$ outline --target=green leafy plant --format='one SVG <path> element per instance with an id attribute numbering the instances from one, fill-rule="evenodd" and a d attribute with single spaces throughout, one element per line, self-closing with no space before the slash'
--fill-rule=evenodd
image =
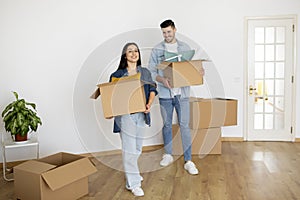
<path id="1" fill-rule="evenodd" d="M 5 109 L 3 110 L 2 115 L 5 126 L 5 130 L 13 135 L 19 134 L 23 136 L 33 131 L 37 131 L 38 126 L 43 124 L 42 123 L 40 117 L 37 116 L 36 109 L 36 105 L 33 103 L 29 103 L 24 100 L 25 99 L 20 99 L 19 100 L 17 92 L 13 92 L 14 96 L 15 96 L 16 100 L 7 105 Z"/>

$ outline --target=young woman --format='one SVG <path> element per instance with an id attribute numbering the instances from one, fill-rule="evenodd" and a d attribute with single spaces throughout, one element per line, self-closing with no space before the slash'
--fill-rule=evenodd
<path id="1" fill-rule="evenodd" d="M 120 132 L 120 136 L 122 141 L 122 149 L 123 163 L 126 179 L 126 188 L 131 191 L 136 196 L 144 196 L 144 193 L 141 187 L 142 178 L 139 171 L 138 163 L 138 159 L 141 154 L 142 150 L 142 146 L 143 128 L 146 124 L 150 126 L 150 108 L 156 94 L 157 94 L 155 82 L 152 81 L 151 74 L 146 68 L 141 67 L 141 60 L 140 51 L 136 43 L 128 43 L 123 47 L 121 59 L 118 68 L 110 77 L 110 82 L 114 78 L 120 78 L 126 76 L 131 76 L 140 73 L 140 78 L 143 83 L 144 81 L 144 87 L 146 98 L 145 112 L 143 112 L 128 114 L 120 116 L 115 117 L 114 126 L 114 132 Z M 128 105 L 125 102 L 124 105 Z"/>

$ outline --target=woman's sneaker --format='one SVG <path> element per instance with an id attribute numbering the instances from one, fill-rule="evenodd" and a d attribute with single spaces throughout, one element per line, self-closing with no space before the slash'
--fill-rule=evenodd
<path id="1" fill-rule="evenodd" d="M 184 165 L 184 169 L 188 171 L 191 175 L 197 175 L 198 174 L 198 170 L 195 165 L 192 161 L 187 161 Z"/>
<path id="2" fill-rule="evenodd" d="M 160 165 L 164 167 L 167 166 L 173 162 L 173 156 L 169 154 L 164 154 L 162 160 L 160 161 Z"/>
<path id="3" fill-rule="evenodd" d="M 144 196 L 144 192 L 142 188 L 140 187 L 136 187 L 130 191 L 132 192 L 134 196 Z"/>

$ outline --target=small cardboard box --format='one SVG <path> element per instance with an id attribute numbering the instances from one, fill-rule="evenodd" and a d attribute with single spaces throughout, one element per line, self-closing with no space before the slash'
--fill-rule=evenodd
<path id="1" fill-rule="evenodd" d="M 222 153 L 221 132 L 221 128 L 210 128 L 208 129 L 203 129 L 191 130 L 191 132 L 192 148 L 191 146 L 192 155 L 199 155 L 216 154 L 220 154 Z M 178 125 L 174 125 L 172 126 L 173 138 L 173 155 L 183 155 L 182 141 L 181 138 L 180 130 Z"/>
<path id="2" fill-rule="evenodd" d="M 116 82 L 105 83 L 97 85 L 98 88 L 90 98 L 96 99 L 101 95 L 101 99 L 104 116 L 106 118 L 114 117 L 115 116 L 133 113 L 138 112 L 144 112 L 146 109 L 145 104 L 146 106 L 145 91 L 144 93 L 143 83 L 138 79 L 123 78 L 123 79 Z"/>
<path id="3" fill-rule="evenodd" d="M 237 125 L 237 100 L 233 99 L 226 99 L 218 98 L 208 99 L 194 98 L 190 98 L 190 129 L 201 129 L 206 128 L 217 127 Z"/>
<path id="4" fill-rule="evenodd" d="M 183 87 L 186 86 L 199 85 L 203 84 L 203 77 L 199 72 L 202 68 L 202 60 L 190 60 L 192 61 L 172 62 L 167 62 L 165 61 L 158 65 L 157 68 L 163 70 L 164 76 L 165 77 L 170 81 L 170 86 L 173 88 Z"/>
<path id="5" fill-rule="evenodd" d="M 58 153 L 41 159 L 27 161 L 15 167 L 14 168 L 14 174 L 15 182 L 14 180 L 15 194 L 17 199 L 26 200 L 52 200 L 57 199 L 72 200 L 77 199 L 87 194 L 88 194 L 88 176 L 98 171 L 96 168 L 87 157 L 66 153 Z"/>

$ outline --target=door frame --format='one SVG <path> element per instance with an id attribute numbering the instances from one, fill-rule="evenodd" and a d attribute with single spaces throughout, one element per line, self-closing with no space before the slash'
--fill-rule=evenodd
<path id="1" fill-rule="evenodd" d="M 248 21 L 251 20 L 267 20 L 286 19 L 290 19 L 294 20 L 293 44 L 294 49 L 293 50 L 293 56 L 292 75 L 294 79 L 293 78 L 292 91 L 292 107 L 291 120 L 292 128 L 291 132 L 292 142 L 295 142 L 295 129 L 296 109 L 295 111 L 296 105 L 296 88 L 297 82 L 296 84 L 297 78 L 296 79 L 297 51 L 297 37 L 296 39 L 297 33 L 297 15 L 278 15 L 274 16 L 261 16 L 245 17 L 244 20 L 244 56 L 243 54 L 244 60 L 244 64 L 243 62 L 244 68 L 244 84 L 243 88 L 244 88 L 243 92 L 244 97 L 243 112 L 244 110 L 243 119 L 244 126 L 243 131 L 243 140 L 247 142 L 248 134 L 248 97 L 249 99 L 248 92 Z"/>

